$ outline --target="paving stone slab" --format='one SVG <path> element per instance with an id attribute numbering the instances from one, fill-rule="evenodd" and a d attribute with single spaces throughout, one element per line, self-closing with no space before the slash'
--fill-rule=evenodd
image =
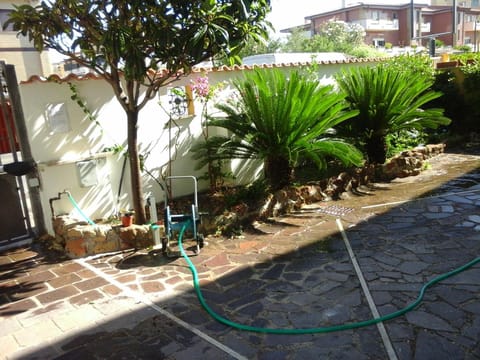
<path id="1" fill-rule="evenodd" d="M 459 346 L 448 341 L 442 337 L 436 336 L 435 335 L 425 331 L 421 331 L 416 339 L 416 343 L 414 359 L 417 360 L 427 360 L 450 359 L 458 359 L 463 358 L 463 351 Z"/>
<path id="2" fill-rule="evenodd" d="M 433 330 L 446 331 L 454 331 L 454 328 L 446 321 L 437 316 L 427 313 L 423 311 L 411 311 L 406 314 L 406 319 L 412 324 L 424 328 Z"/>

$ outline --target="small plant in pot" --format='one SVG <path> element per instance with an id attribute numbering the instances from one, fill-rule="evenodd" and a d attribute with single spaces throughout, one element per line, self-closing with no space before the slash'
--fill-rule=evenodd
<path id="1" fill-rule="evenodd" d="M 121 222 L 123 227 L 128 227 L 132 225 L 134 220 L 134 211 L 132 210 L 124 210 L 120 211 L 120 216 Z"/>

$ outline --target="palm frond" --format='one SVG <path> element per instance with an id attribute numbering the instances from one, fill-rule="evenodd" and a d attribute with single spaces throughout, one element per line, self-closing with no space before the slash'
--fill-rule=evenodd
<path id="1" fill-rule="evenodd" d="M 343 124 L 343 131 L 348 136 L 363 136 L 364 142 L 375 141 L 384 142 L 385 135 L 405 129 L 412 129 L 435 128 L 441 125 L 448 125 L 451 120 L 444 116 L 442 109 L 422 109 L 430 102 L 443 94 L 431 90 L 432 80 L 421 73 L 402 72 L 392 67 L 378 65 L 374 67 L 359 67 L 346 69 L 336 76 L 337 82 L 352 110 L 358 110 L 358 115 Z M 374 156 L 374 154 L 368 154 L 370 158 L 381 159 L 385 156 Z M 384 149 L 381 145 L 371 149 Z"/>
<path id="2" fill-rule="evenodd" d="M 327 142 L 322 146 L 317 145 L 318 140 L 331 128 L 348 119 L 357 115 L 360 111 L 348 109 L 344 95 L 334 91 L 332 86 L 322 86 L 316 81 L 311 80 L 301 73 L 294 71 L 287 75 L 278 69 L 260 69 L 245 74 L 243 78 L 236 79 L 233 84 L 237 92 L 237 101 L 217 105 L 223 116 L 208 120 L 210 125 L 226 129 L 231 136 L 223 138 L 223 142 L 216 145 L 217 156 L 225 158 L 261 158 L 270 163 L 283 158 L 292 168 L 300 156 L 309 156 L 318 164 L 324 164 L 324 156 L 333 156 L 352 164 L 359 164 L 359 152 L 352 147 L 339 142 Z M 342 150 L 333 149 L 337 143 Z"/>

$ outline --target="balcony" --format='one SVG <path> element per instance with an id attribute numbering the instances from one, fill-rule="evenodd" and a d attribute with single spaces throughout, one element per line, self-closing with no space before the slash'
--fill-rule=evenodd
<path id="1" fill-rule="evenodd" d="M 398 19 L 386 20 L 379 20 L 368 19 L 364 20 L 359 20 L 354 22 L 364 27 L 365 31 L 375 31 L 379 30 L 392 31 L 399 30 L 399 26 Z"/>
<path id="2" fill-rule="evenodd" d="M 466 22 L 463 24 L 461 25 L 464 27 L 464 31 L 476 31 L 474 30 L 480 31 L 480 23 L 478 20 L 477 22 L 473 21 L 471 22 Z"/>

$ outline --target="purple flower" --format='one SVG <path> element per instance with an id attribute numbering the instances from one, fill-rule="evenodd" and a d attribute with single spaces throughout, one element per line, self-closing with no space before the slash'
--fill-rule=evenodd
<path id="1" fill-rule="evenodd" d="M 192 90 L 196 96 L 203 98 L 208 98 L 210 94 L 210 90 L 208 78 L 207 76 L 204 76 L 200 77 L 195 78 L 197 79 L 191 80 L 191 86 Z"/>

